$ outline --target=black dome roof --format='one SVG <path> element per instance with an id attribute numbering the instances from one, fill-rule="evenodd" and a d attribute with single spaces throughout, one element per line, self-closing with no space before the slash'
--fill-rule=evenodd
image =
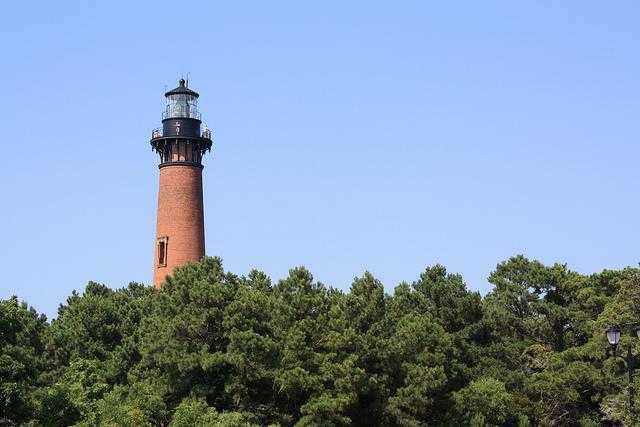
<path id="1" fill-rule="evenodd" d="M 190 95 L 195 97 L 199 97 L 198 93 L 190 89 L 186 86 L 186 82 L 184 79 L 180 79 L 179 82 L 179 86 L 165 93 L 166 97 L 171 95 L 184 94 Z"/>

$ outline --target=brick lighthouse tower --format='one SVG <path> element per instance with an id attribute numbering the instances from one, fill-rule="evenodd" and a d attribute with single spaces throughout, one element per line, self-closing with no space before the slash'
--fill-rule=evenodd
<path id="1" fill-rule="evenodd" d="M 201 129 L 201 118 L 197 105 L 199 94 L 189 88 L 184 79 L 180 79 L 178 87 L 165 93 L 166 107 L 162 115 L 162 129 L 156 129 L 152 132 L 151 145 L 154 151 L 159 154 L 159 183 L 154 267 L 154 287 L 159 288 L 165 279 L 175 268 L 188 262 L 201 260 L 205 253 L 204 218 L 202 175 L 202 157 L 212 147 L 211 132 L 205 127 Z"/>

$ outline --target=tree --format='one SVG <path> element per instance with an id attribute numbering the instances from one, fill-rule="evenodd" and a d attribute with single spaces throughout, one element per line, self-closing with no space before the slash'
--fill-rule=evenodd
<path id="1" fill-rule="evenodd" d="M 508 419 L 512 411 L 511 407 L 512 401 L 511 395 L 506 391 L 505 384 L 498 380 L 488 377 L 473 380 L 469 385 L 458 392 L 454 393 L 454 399 L 457 410 L 465 422 L 471 424 L 472 419 L 477 423 L 482 420 L 489 425 L 503 425 Z"/>
<path id="2" fill-rule="evenodd" d="M 42 315 L 38 315 L 34 309 L 21 302 L 15 296 L 7 300 L 0 300 L 0 425 L 20 425 L 30 419 L 35 407 L 35 403 L 32 398 L 32 393 L 42 384 L 40 380 L 41 373 L 46 369 L 46 361 L 44 357 L 44 336 L 47 326 L 46 318 Z"/>
<path id="3" fill-rule="evenodd" d="M 639 269 L 608 270 L 587 276 L 571 271 L 563 264 L 546 265 L 519 255 L 499 264 L 489 278 L 494 287 L 484 298 L 468 290 L 462 277 L 438 265 L 426 269 L 415 282 L 402 282 L 388 295 L 382 283 L 369 273 L 355 278 L 348 293 L 317 283 L 307 269 L 298 266 L 274 285 L 265 273 L 253 270 L 243 277 L 225 271 L 219 258 L 206 258 L 177 269 L 160 290 L 133 283 L 121 290 L 90 282 L 82 293 L 72 293 L 51 323 L 16 298 L 0 301 L 0 425 L 125 425 L 350 426 L 503 425 L 508 426 L 549 425 L 589 426 L 605 424 L 632 425 L 622 361 L 609 357 L 603 331 L 610 325 L 634 322 L 640 317 L 640 273 Z M 639 340 L 625 334 L 618 351 L 640 352 Z"/>

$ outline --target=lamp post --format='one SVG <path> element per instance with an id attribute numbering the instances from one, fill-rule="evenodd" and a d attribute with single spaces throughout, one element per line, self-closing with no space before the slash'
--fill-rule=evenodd
<path id="1" fill-rule="evenodd" d="M 633 378 L 636 369 L 639 365 L 639 361 L 637 357 L 632 354 L 631 346 L 628 347 L 626 357 L 622 355 L 617 354 L 617 347 L 619 343 L 621 335 L 621 328 L 617 326 L 611 326 L 606 331 L 606 337 L 612 349 L 613 357 L 617 357 L 623 360 L 627 368 L 628 378 L 629 410 L 631 419 L 634 424 L 636 420 L 635 407 L 635 390 L 633 384 Z M 640 327 L 636 324 L 626 324 L 625 326 L 633 337 L 634 334 L 637 338 L 640 338 Z"/>

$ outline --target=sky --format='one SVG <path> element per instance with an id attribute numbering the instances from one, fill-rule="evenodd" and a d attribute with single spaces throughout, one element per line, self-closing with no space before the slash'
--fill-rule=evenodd
<path id="1" fill-rule="evenodd" d="M 3 24 L 0 28 L 1 150 L 6 156 L 0 169 L 1 299 L 16 295 L 51 318 L 74 289 L 81 291 L 90 279 L 117 289 L 133 281 L 151 284 L 159 161 L 149 146 L 150 130 L 160 125 L 164 91 L 175 86 L 180 76 L 189 76 L 190 86 L 199 92 L 203 121 L 214 131 L 214 149 L 204 162 L 206 254 L 221 257 L 227 270 L 242 275 L 257 267 L 277 281 L 295 266 L 304 265 L 325 285 L 348 290 L 354 277 L 370 270 L 390 293 L 402 281 L 413 282 L 427 266 L 438 263 L 463 276 L 469 288 L 485 294 L 492 289 L 487 279 L 498 263 L 520 253 L 548 264 L 559 262 L 585 274 L 639 263 L 640 99 L 640 4 L 636 1 L 485 1 L 163 2 L 28 2 L 3 4 Z"/>

